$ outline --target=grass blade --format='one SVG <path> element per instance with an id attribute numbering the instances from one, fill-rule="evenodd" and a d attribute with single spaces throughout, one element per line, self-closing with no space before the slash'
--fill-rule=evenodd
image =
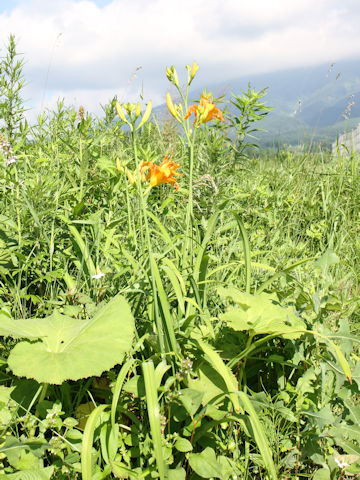
<path id="1" fill-rule="evenodd" d="M 92 411 L 87 420 L 83 436 L 82 446 L 81 453 L 81 462 L 82 480 L 92 480 L 92 454 L 93 438 L 95 429 L 98 421 L 100 417 L 103 412 L 108 406 L 104 404 L 97 407 Z"/>
<path id="2" fill-rule="evenodd" d="M 230 369 L 223 361 L 219 354 L 209 345 L 203 341 L 199 340 L 199 344 L 202 349 L 210 361 L 209 362 L 212 366 L 222 377 L 227 387 L 229 394 L 229 396 L 233 404 L 235 411 L 239 413 L 241 409 L 239 402 L 237 381 L 234 375 Z"/>
<path id="3" fill-rule="evenodd" d="M 246 288 L 245 286 L 246 293 L 250 293 L 251 279 L 251 261 L 250 246 L 248 236 L 246 230 L 242 221 L 240 217 L 237 213 L 233 212 L 233 214 L 238 224 L 243 243 L 245 262 L 245 274 L 246 282 L 245 280 Z"/>
<path id="4" fill-rule="evenodd" d="M 156 461 L 160 480 L 165 480 L 165 464 L 163 456 L 161 432 L 160 413 L 160 407 L 158 401 L 154 365 L 152 361 L 142 363 L 142 367 L 144 378 L 147 407 L 151 433 Z"/>
<path id="5" fill-rule="evenodd" d="M 277 475 L 270 448 L 267 441 L 266 435 L 254 408 L 248 395 L 244 392 L 239 392 L 238 395 L 241 401 L 245 411 L 249 414 L 249 418 L 251 423 L 255 441 L 260 452 L 266 469 L 268 473 L 271 480 L 277 480 Z"/>
<path id="6" fill-rule="evenodd" d="M 115 422 L 116 410 L 121 391 L 123 384 L 128 373 L 133 365 L 134 365 L 135 361 L 134 359 L 130 359 L 123 365 L 118 375 L 114 388 L 111 409 L 111 420 L 112 428 L 115 429 Z"/>

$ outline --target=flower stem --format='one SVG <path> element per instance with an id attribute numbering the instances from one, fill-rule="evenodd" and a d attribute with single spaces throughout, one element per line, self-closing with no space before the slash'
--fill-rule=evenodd
<path id="1" fill-rule="evenodd" d="M 140 167 L 137 156 L 136 133 L 134 129 L 132 132 L 132 142 L 134 157 L 135 162 L 137 166 L 137 183 L 138 195 L 140 199 L 140 203 L 144 221 L 145 230 L 145 234 L 149 258 L 151 281 L 153 294 L 154 310 L 154 318 L 158 335 L 160 349 L 163 356 L 166 352 L 165 343 L 164 332 L 162 323 L 160 317 L 159 307 L 158 303 L 157 288 L 153 269 L 153 265 L 151 260 L 153 255 L 152 251 L 150 235 L 145 201 L 144 196 L 142 191 L 141 180 L 141 174 Z"/>
<path id="2" fill-rule="evenodd" d="M 187 268 L 188 264 L 189 253 L 192 261 L 193 246 L 192 237 L 192 230 L 193 208 L 193 178 L 194 156 L 194 149 L 195 143 L 196 131 L 195 128 L 190 139 L 189 135 L 187 136 L 188 140 L 189 164 L 189 183 L 188 202 L 186 214 L 186 219 L 185 240 L 182 253 L 183 261 L 183 267 Z"/>

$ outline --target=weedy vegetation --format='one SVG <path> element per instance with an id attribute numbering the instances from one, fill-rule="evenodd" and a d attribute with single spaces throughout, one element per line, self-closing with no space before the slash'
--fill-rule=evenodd
<path id="1" fill-rule="evenodd" d="M 22 61 L 17 61 L 15 38 L 11 37 L 7 54 L 0 62 L 0 114 L 2 120 L 0 146 L 0 334 L 2 339 L 0 365 L 0 477 L 21 480 L 72 479 L 96 480 L 113 478 L 174 480 L 221 479 L 342 479 L 360 476 L 360 392 L 359 329 L 360 175 L 358 155 L 333 157 L 325 152 L 260 152 L 251 146 L 256 124 L 271 110 L 264 102 L 265 91 L 248 90 L 220 103 L 205 91 L 198 102 L 189 100 L 189 88 L 199 66 L 186 66 L 186 88 L 182 91 L 175 67 L 166 68 L 166 74 L 181 103 L 166 95 L 169 118 L 163 125 L 152 114 L 152 104 L 119 104 L 115 97 L 104 109 L 103 118 L 96 118 L 80 107 L 79 112 L 59 101 L 56 110 L 43 112 L 32 127 L 24 121 Z"/>

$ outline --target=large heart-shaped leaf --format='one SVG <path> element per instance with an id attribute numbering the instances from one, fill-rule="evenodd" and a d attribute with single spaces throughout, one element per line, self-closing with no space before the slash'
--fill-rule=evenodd
<path id="1" fill-rule="evenodd" d="M 227 288 L 219 288 L 219 294 L 224 297 L 228 297 L 238 305 L 237 308 L 231 308 L 225 313 L 220 315 L 220 319 L 228 323 L 234 330 L 243 331 L 250 331 L 253 335 L 264 334 L 274 334 L 289 339 L 299 338 L 305 332 L 306 328 L 304 323 L 294 312 L 291 308 L 282 307 L 273 296 L 266 293 L 255 295 L 244 293 L 232 286 Z"/>
<path id="2" fill-rule="evenodd" d="M 38 341 L 22 341 L 15 346 L 11 352 L 8 361 L 9 366 L 16 375 L 34 379 L 39 382 L 59 384 L 66 380 L 75 380 L 91 376 L 98 376 L 104 371 L 121 362 L 126 351 L 130 349 L 132 341 L 134 328 L 134 320 L 126 300 L 122 296 L 117 296 L 96 312 L 94 317 L 88 320 L 79 320 L 63 315 L 56 311 L 49 317 L 41 319 L 23 320 L 14 320 L 5 316 L 0 318 L 0 335 L 25 338 Z"/>

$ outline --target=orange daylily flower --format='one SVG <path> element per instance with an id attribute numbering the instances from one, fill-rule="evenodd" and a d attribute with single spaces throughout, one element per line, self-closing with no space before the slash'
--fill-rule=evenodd
<path id="1" fill-rule="evenodd" d="M 150 180 L 150 188 L 166 183 L 170 183 L 174 186 L 176 191 L 180 188 L 175 177 L 175 176 L 182 176 L 184 175 L 174 171 L 181 166 L 175 163 L 170 159 L 166 156 L 165 156 L 160 166 L 155 164 L 150 161 L 146 161 L 141 163 L 140 168 L 141 174 L 147 172 L 146 176 L 146 180 Z"/>
<path id="2" fill-rule="evenodd" d="M 214 118 L 216 118 L 224 122 L 225 121 L 222 115 L 222 112 L 211 102 L 213 101 L 212 97 L 208 95 L 202 94 L 199 105 L 193 105 L 189 107 L 188 111 L 183 119 L 187 119 L 193 112 L 195 116 L 194 125 L 195 128 L 195 125 L 199 126 L 203 123 L 210 121 Z"/>

